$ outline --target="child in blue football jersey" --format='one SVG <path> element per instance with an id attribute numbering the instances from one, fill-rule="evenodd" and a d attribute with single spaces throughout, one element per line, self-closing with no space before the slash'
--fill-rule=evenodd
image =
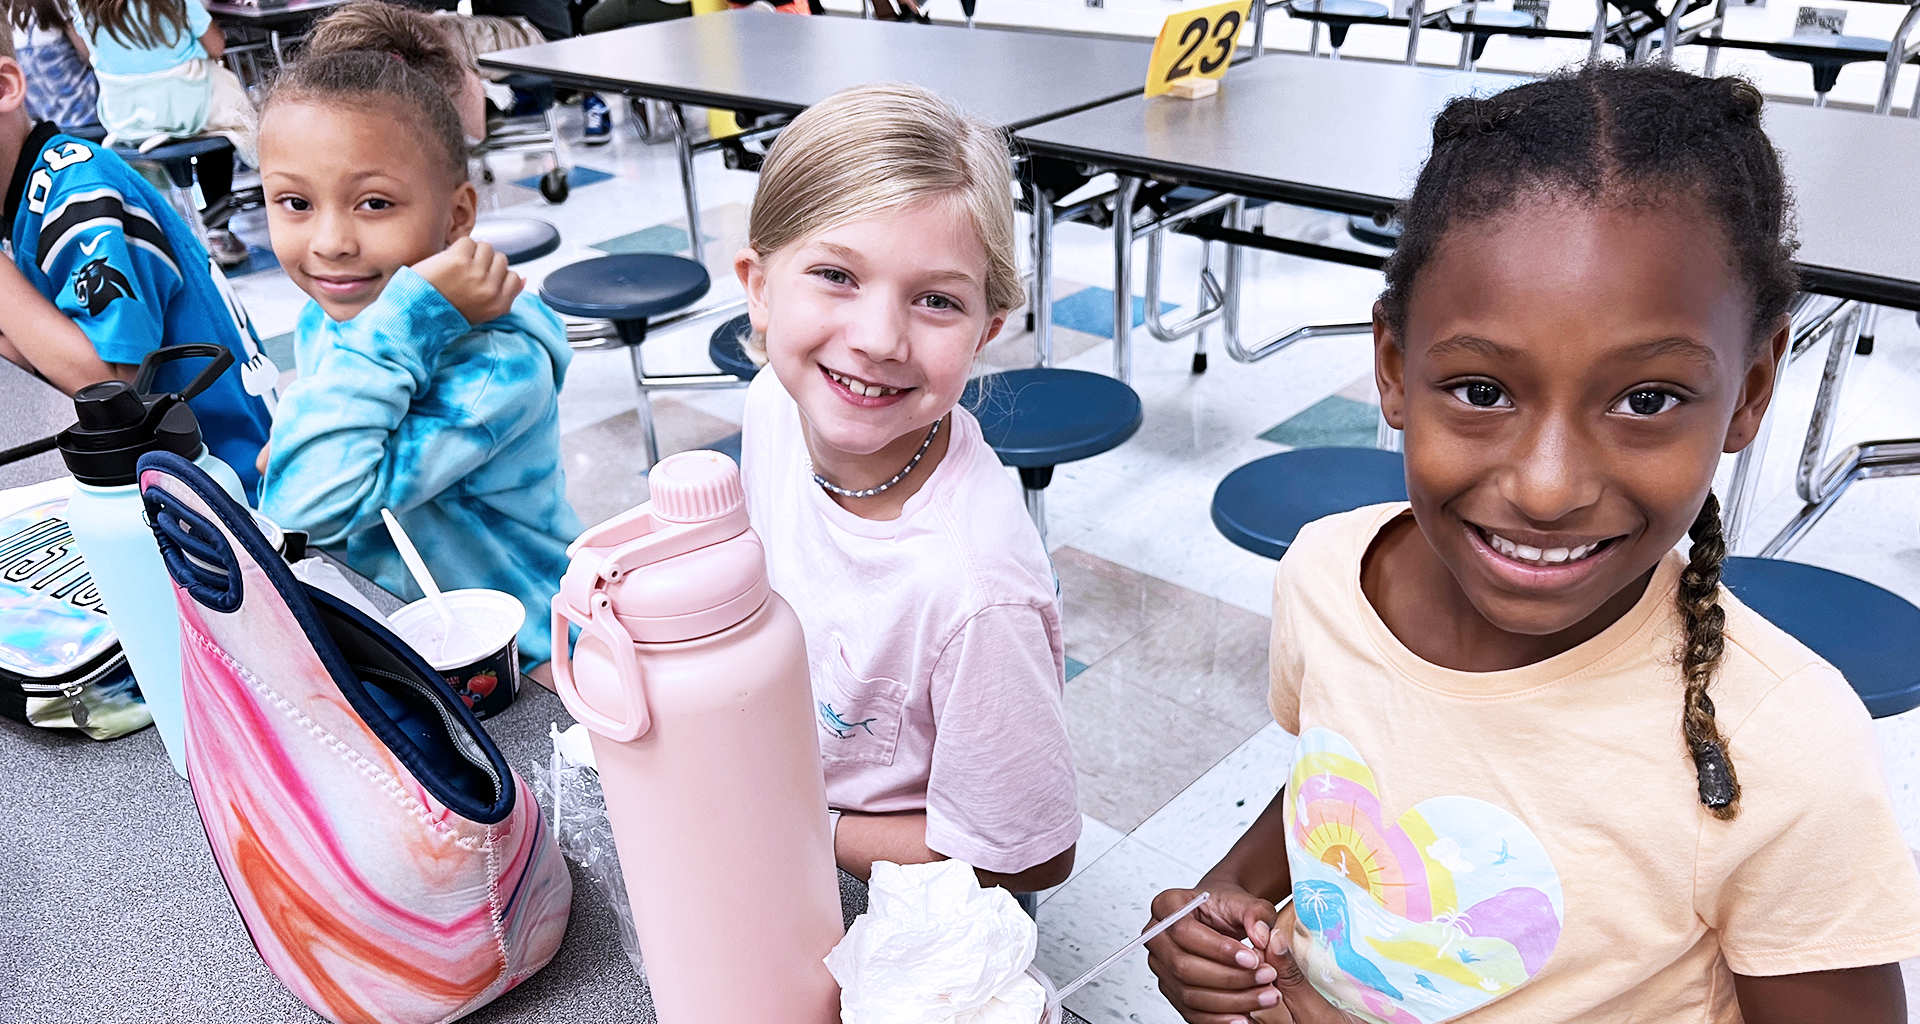
<path id="1" fill-rule="evenodd" d="M 237 364 L 191 403 L 210 449 L 238 473 L 252 496 L 260 478 L 255 459 L 268 436 L 279 372 L 264 355 L 219 272 L 184 221 L 144 179 L 110 151 L 61 134 L 52 122 L 34 123 L 25 109 L 26 85 L 22 69 L 11 53 L 11 36 L 0 36 L 0 179 L 7 182 L 4 207 L 12 259 L 0 261 L 0 354 L 69 392 L 110 377 L 131 380 L 140 361 L 156 348 L 183 343 L 214 342 L 232 349 Z M 194 360 L 170 366 L 157 383 L 161 388 L 178 389 L 201 367 Z"/>
<path id="2" fill-rule="evenodd" d="M 529 612 L 518 637 L 523 670 L 549 659 L 549 607 L 580 524 L 567 500 L 559 459 L 558 393 L 570 356 L 563 326 L 490 247 L 468 237 L 477 209 L 459 119 L 442 86 L 390 52 L 349 51 L 307 57 L 281 74 L 265 108 L 261 132 L 261 169 L 273 248 L 288 276 L 312 298 L 296 326 L 297 379 L 286 390 L 272 436 L 262 507 L 276 521 L 344 554 L 350 565 L 398 594 L 421 596 L 382 525 L 381 508 L 394 511 L 442 588 L 488 588 L 516 595 Z"/>

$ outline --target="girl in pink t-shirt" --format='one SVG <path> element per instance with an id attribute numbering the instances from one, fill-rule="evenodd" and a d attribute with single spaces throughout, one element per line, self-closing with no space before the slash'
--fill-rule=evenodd
<path id="1" fill-rule="evenodd" d="M 958 401 L 978 351 L 996 336 L 1023 293 L 1016 267 L 1008 151 L 1000 135 L 917 86 L 881 85 L 847 90 L 812 108 L 784 129 L 764 164 L 751 216 L 749 244 L 735 257 L 753 324 L 751 347 L 767 364 L 749 389 L 743 432 L 743 472 L 752 523 L 766 545 L 771 583 L 799 613 L 807 638 L 819 733 L 839 866 L 864 879 L 875 861 L 965 860 L 987 884 L 1030 893 L 1066 879 L 1081 821 L 1062 704 L 1063 654 L 1057 588 L 1046 553 L 1015 485 Z"/>
<path id="2" fill-rule="evenodd" d="M 1722 457 L 1753 441 L 1771 398 L 1797 288 L 1786 186 L 1754 86 L 1738 78 L 1703 79 L 1667 66 L 1593 66 L 1484 97 L 1457 99 L 1440 114 L 1374 317 L 1376 373 L 1385 419 L 1404 431 L 1407 501 L 1332 516 L 1303 528 L 1277 569 L 1271 667 L 1274 717 L 1300 739 L 1284 790 L 1198 885 L 1214 898 L 1148 946 L 1161 989 L 1189 1021 L 1330 1024 L 1606 1022 L 1610 1024 L 1904 1024 L 1901 959 L 1920 956 L 1920 876 L 1894 817 L 1866 710 L 1836 670 L 1721 587 L 1726 546 L 1711 485 Z M 1169 890 L 1152 903 L 1157 918 L 1183 905 L 1193 891 Z"/>

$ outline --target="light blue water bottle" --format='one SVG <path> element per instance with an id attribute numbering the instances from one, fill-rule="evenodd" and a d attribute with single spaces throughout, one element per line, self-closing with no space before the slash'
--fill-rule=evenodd
<path id="1" fill-rule="evenodd" d="M 170 451 L 191 459 L 244 504 L 244 489 L 234 470 L 207 450 L 188 402 L 233 364 L 227 348 L 211 344 L 188 344 L 159 349 L 147 357 L 134 384 L 116 380 L 89 385 L 75 393 L 76 425 L 58 435 L 59 448 L 77 483 L 67 505 L 68 525 L 103 599 L 107 615 L 120 642 L 175 771 L 186 778 L 179 618 L 172 584 L 145 516 L 134 469 L 141 454 L 151 451 Z M 183 358 L 213 359 L 182 393 L 147 394 L 160 365 Z"/>

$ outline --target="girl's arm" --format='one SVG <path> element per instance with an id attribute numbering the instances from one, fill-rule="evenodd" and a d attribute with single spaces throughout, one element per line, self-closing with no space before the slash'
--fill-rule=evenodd
<path id="1" fill-rule="evenodd" d="M 218 24 L 209 24 L 205 31 L 200 35 L 200 42 L 206 50 L 210 58 L 217 60 L 224 55 L 224 36 L 222 30 Z M 198 0 L 189 0 L 190 3 Z"/>
<path id="2" fill-rule="evenodd" d="M 927 820 L 925 813 L 873 814 L 842 812 L 835 834 L 836 860 L 841 868 L 863 880 L 869 877 L 874 862 L 883 860 L 901 864 L 930 863 L 949 859 L 928 847 L 925 840 Z M 1071 870 L 1075 851 L 1071 847 L 1048 861 L 1016 873 L 1002 873 L 975 868 L 982 887 L 1000 886 L 1012 892 L 1034 892 L 1063 883 Z"/>
<path id="3" fill-rule="evenodd" d="M 65 36 L 81 61 L 85 63 L 90 63 L 90 48 L 83 34 L 76 23 L 72 20 L 68 20 L 63 30 Z"/>
<path id="4" fill-rule="evenodd" d="M 1735 990 L 1745 1024 L 1820 1024 L 1831 1021 L 1846 1021 L 1850 1024 L 1905 1024 L 1908 1018 L 1901 965 L 1892 963 L 1877 966 L 1766 977 L 1735 975 Z"/>

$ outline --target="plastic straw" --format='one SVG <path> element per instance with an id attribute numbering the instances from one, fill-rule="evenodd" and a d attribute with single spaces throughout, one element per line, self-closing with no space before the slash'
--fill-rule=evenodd
<path id="1" fill-rule="evenodd" d="M 1048 1004 L 1048 1016 L 1063 1003 L 1065 999 L 1129 954 L 1171 927 L 1210 899 L 1210 892 L 1202 892 L 1179 910 L 1156 924 L 1085 973 L 1059 990 Z"/>

